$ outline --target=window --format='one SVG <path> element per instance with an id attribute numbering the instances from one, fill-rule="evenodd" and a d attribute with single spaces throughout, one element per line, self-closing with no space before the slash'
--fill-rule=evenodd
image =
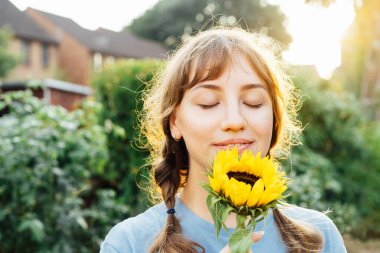
<path id="1" fill-rule="evenodd" d="M 22 55 L 22 60 L 24 65 L 29 65 L 30 63 L 30 41 L 28 40 L 22 40 L 22 47 L 21 51 Z"/>
<path id="2" fill-rule="evenodd" d="M 41 63 L 44 68 L 47 68 L 49 65 L 49 46 L 46 44 L 42 44 L 41 51 Z"/>
<path id="3" fill-rule="evenodd" d="M 102 66 L 102 55 L 99 53 L 95 53 L 93 56 L 93 69 L 96 70 L 94 71 L 101 70 Z"/>

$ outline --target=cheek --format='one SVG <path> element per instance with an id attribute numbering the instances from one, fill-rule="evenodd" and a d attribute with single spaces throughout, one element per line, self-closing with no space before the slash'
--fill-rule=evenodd
<path id="1" fill-rule="evenodd" d="M 196 166 L 200 166 L 200 168 L 206 168 L 210 163 L 214 154 L 209 152 L 216 152 L 210 148 L 210 144 L 217 130 L 218 123 L 218 113 L 209 113 L 203 112 L 196 108 L 192 107 L 187 107 L 178 112 L 176 123 L 185 142 L 188 151 L 190 156 L 190 165 L 193 169 L 195 165 Z"/>
<path id="2" fill-rule="evenodd" d="M 218 125 L 219 117 L 220 113 L 206 113 L 208 112 L 201 109 L 197 108 L 197 106 L 188 106 L 181 109 L 179 113 L 180 117 L 179 117 L 177 122 L 182 134 L 185 138 L 187 137 L 191 138 L 196 137 L 201 137 L 205 136 L 206 137 L 211 135 Z"/>
<path id="3" fill-rule="evenodd" d="M 269 145 L 271 140 L 273 127 L 273 115 L 272 108 L 271 106 L 267 106 L 262 108 L 261 108 L 254 113 L 250 113 L 250 115 L 248 118 L 248 124 L 251 129 L 257 134 L 258 134 L 261 140 Z"/>

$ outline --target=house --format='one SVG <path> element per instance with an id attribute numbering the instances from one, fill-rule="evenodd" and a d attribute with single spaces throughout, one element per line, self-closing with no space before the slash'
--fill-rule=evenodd
<path id="1" fill-rule="evenodd" d="M 7 0 L 0 0 L 0 27 L 7 27 L 13 35 L 9 45 L 9 50 L 20 58 L 20 64 L 8 75 L 7 80 L 19 80 L 50 77 L 53 78 L 57 71 L 59 41 L 52 36 L 41 27 L 28 15 L 20 11 L 11 3 Z"/>
<path id="2" fill-rule="evenodd" d="M 88 85 L 92 74 L 101 69 L 108 64 L 112 64 L 119 60 L 129 58 L 164 58 L 167 53 L 167 49 L 158 43 L 139 38 L 132 34 L 127 32 L 116 32 L 100 28 L 94 31 L 86 29 L 82 27 L 70 19 L 30 8 L 29 7 L 26 11 L 40 26 L 45 28 L 60 44 L 58 51 L 59 65 L 65 76 L 67 81 Z"/>
<path id="3" fill-rule="evenodd" d="M 0 82 L 0 91 L 7 91 L 25 89 L 29 80 L 38 80 L 44 86 L 39 90 L 35 90 L 35 95 L 52 104 L 59 104 L 71 110 L 85 97 L 92 93 L 88 86 L 92 75 L 106 66 L 127 58 L 165 58 L 167 54 L 167 49 L 158 43 L 139 38 L 128 32 L 116 32 L 101 28 L 94 31 L 85 29 L 70 19 L 31 8 L 21 11 L 7 0 L 0 0 L 0 28 L 8 27 L 14 35 L 9 44 L 9 50 L 20 57 L 21 62 L 9 75 Z"/>
<path id="4" fill-rule="evenodd" d="M 91 94 L 91 89 L 82 85 L 68 83 L 52 79 L 57 77 L 59 70 L 59 50 L 60 44 L 59 40 L 50 34 L 27 14 L 21 11 L 7 0 L 0 0 L 0 28 L 6 28 L 11 32 L 12 36 L 9 46 L 9 50 L 20 59 L 19 63 L 0 84 L 0 93 L 10 91 L 21 90 L 25 89 L 31 80 L 36 80 L 42 87 L 32 91 L 34 95 L 44 100 L 50 104 L 59 105 L 71 110 L 85 97 Z"/>

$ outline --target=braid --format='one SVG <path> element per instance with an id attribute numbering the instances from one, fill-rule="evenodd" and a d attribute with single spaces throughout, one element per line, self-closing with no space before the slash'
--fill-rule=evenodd
<path id="1" fill-rule="evenodd" d="M 163 154 L 163 159 L 156 168 L 153 175 L 156 183 L 160 188 L 163 199 L 167 208 L 174 208 L 176 199 L 176 194 L 183 183 L 181 183 L 181 178 L 187 176 L 187 172 L 182 171 L 188 171 L 187 153 L 185 143 L 181 139 L 178 143 L 171 138 L 170 134 L 166 133 L 166 143 L 163 149 L 162 156 Z M 197 243 L 187 239 L 183 236 L 181 227 L 179 221 L 171 211 L 168 216 L 165 226 L 157 237 L 149 251 L 151 253 L 157 252 L 164 253 L 173 253 L 182 252 L 195 253 L 197 252 L 196 248 L 200 248 L 204 252 L 205 252 L 204 248 Z"/>
<path id="2" fill-rule="evenodd" d="M 286 245 L 288 249 L 288 253 L 313 253 L 320 252 L 322 248 L 323 244 L 323 239 L 320 233 L 314 228 L 305 224 L 301 224 L 301 223 L 291 219 L 284 214 L 278 209 L 274 207 L 273 211 L 275 222 L 280 231 L 281 236 Z"/>

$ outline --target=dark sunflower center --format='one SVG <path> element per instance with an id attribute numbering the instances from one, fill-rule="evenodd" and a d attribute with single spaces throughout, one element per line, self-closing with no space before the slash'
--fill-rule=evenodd
<path id="1" fill-rule="evenodd" d="M 239 181 L 243 182 L 252 186 L 255 184 L 255 183 L 259 178 L 251 174 L 244 172 L 228 172 L 227 175 L 230 178 L 234 178 Z"/>

